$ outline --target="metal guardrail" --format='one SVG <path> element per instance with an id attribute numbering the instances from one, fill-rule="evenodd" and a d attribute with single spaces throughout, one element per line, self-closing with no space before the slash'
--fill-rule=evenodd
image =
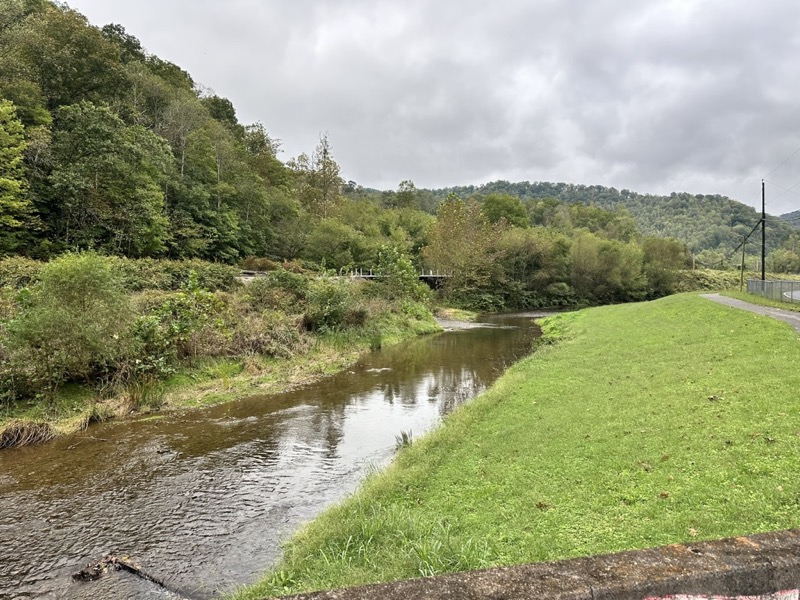
<path id="1" fill-rule="evenodd" d="M 759 295 L 768 298 L 781 302 L 792 303 L 800 303 L 800 281 L 768 280 L 764 281 L 760 280 L 747 280 L 747 292 L 755 295 Z"/>

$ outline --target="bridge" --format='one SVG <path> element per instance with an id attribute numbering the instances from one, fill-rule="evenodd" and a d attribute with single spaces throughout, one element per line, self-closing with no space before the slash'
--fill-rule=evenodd
<path id="1" fill-rule="evenodd" d="M 444 283 L 449 276 L 441 273 L 430 270 L 424 271 L 418 274 L 418 280 L 425 283 L 433 289 L 439 289 Z M 385 277 L 384 275 L 376 274 L 371 270 L 365 270 L 357 269 L 352 271 L 341 272 L 339 276 L 348 277 L 353 279 L 376 280 Z"/>

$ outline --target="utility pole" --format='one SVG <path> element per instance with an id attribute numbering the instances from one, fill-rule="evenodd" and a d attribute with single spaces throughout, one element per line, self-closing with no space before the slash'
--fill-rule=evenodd
<path id="1" fill-rule="evenodd" d="M 761 279 L 763 283 L 765 280 L 766 239 L 765 227 L 766 223 L 765 202 L 765 183 L 762 178 L 762 216 L 761 227 L 762 231 L 761 266 Z M 764 284 L 762 283 L 762 290 Z"/>
<path id="2" fill-rule="evenodd" d="M 740 267 L 740 292 L 743 291 L 744 285 L 745 260 L 745 251 L 747 240 L 745 237 L 742 244 L 742 259 Z"/>

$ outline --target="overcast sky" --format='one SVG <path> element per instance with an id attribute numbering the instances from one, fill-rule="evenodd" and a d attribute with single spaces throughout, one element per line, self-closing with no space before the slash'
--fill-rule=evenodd
<path id="1" fill-rule="evenodd" d="M 233 101 L 242 124 L 260 121 L 283 143 L 283 160 L 311 150 L 326 131 L 345 178 L 369 187 L 394 190 L 402 179 L 412 179 L 419 188 L 477 184 L 499 179 L 598 184 L 648 193 L 720 193 L 760 207 L 760 178 L 767 177 L 767 211 L 776 214 L 800 208 L 800 151 L 800 102 L 800 2 L 790 0 L 344 0 L 69 0 L 69 5 L 86 15 L 93 24 L 120 23 L 151 52 L 188 70 L 196 82 Z"/>

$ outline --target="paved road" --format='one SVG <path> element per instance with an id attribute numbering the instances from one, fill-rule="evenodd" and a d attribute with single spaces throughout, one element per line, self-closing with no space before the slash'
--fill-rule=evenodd
<path id="1" fill-rule="evenodd" d="M 753 304 L 737 299 L 716 294 L 704 294 L 701 296 L 718 303 L 763 315 L 772 317 L 787 323 L 800 333 L 800 313 L 792 311 Z"/>

